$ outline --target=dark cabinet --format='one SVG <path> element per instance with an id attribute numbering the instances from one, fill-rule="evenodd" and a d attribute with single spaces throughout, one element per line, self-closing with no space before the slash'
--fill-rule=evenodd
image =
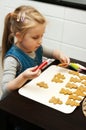
<path id="1" fill-rule="evenodd" d="M 59 5 L 66 6 L 74 8 L 83 9 L 81 10 L 86 10 L 86 0 L 32 0 L 35 1 L 43 2 L 47 3 Z"/>

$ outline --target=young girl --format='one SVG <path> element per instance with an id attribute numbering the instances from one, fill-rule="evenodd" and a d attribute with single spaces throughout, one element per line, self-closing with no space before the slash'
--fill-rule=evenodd
<path id="1" fill-rule="evenodd" d="M 40 71 L 39 69 L 35 71 L 34 70 L 37 66 L 41 64 L 42 60 L 42 56 L 46 56 L 46 57 L 58 59 L 60 62 L 65 63 L 68 65 L 70 61 L 70 59 L 61 52 L 58 50 L 50 50 L 47 48 L 41 45 L 42 41 L 42 38 L 45 31 L 46 25 L 46 21 L 44 17 L 41 13 L 32 7 L 30 6 L 21 6 L 13 10 L 15 11 L 6 15 L 4 29 L 2 43 L 2 61 L 4 69 L 2 83 L 2 89 L 3 93 L 2 95 L 2 99 L 8 95 L 8 94 L 14 90 L 18 89 L 24 85 L 27 81 L 37 77 L 40 73 Z"/>

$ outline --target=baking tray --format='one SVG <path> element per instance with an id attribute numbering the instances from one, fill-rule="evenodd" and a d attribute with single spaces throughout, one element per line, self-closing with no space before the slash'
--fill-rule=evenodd
<path id="1" fill-rule="evenodd" d="M 56 65 L 52 65 L 49 67 L 44 71 L 40 74 L 40 76 L 32 80 L 25 85 L 21 88 L 18 90 L 19 94 L 25 97 L 33 100 L 52 108 L 67 114 L 70 113 L 71 113 L 75 110 L 76 106 L 74 106 L 66 105 L 65 102 L 67 101 L 68 97 L 68 95 L 66 95 L 59 93 L 61 89 L 61 88 L 65 88 L 65 86 L 69 81 L 71 77 L 74 77 L 74 75 L 69 74 L 69 71 L 71 70 L 64 68 L 60 67 Z M 65 78 L 63 83 L 56 83 L 51 81 L 55 74 L 56 74 L 59 73 L 63 74 L 66 78 Z M 60 105 L 58 104 L 49 103 L 49 101 L 54 95 L 56 98 L 60 98 L 62 100 L 63 104 Z M 37 83 L 42 82 L 42 81 L 48 84 L 48 88 L 43 88 L 38 86 Z M 73 88 L 72 91 L 75 91 Z M 79 75 L 83 75 L 85 74 L 81 74 Z M 82 83 L 78 83 L 79 85 Z M 84 98 L 83 96 L 82 99 Z M 81 102 L 80 100 L 79 102 Z"/>

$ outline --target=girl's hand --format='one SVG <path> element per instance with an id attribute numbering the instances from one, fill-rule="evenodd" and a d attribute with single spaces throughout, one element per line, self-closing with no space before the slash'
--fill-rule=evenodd
<path id="1" fill-rule="evenodd" d="M 40 75 L 41 72 L 38 68 L 35 72 L 34 69 L 38 66 L 30 68 L 27 69 L 15 78 L 6 84 L 7 86 L 8 92 L 9 90 L 12 91 L 18 89 L 22 87 L 23 84 L 24 86 L 25 82 L 27 82 L 29 80 L 33 79 Z"/>
<path id="2" fill-rule="evenodd" d="M 61 66 L 66 67 L 70 64 L 70 58 L 66 56 L 61 52 L 58 50 L 54 50 L 53 54 L 54 58 L 59 60 L 61 62 Z"/>
<path id="3" fill-rule="evenodd" d="M 70 63 L 70 58 L 66 56 L 62 53 L 60 53 L 60 55 L 59 59 L 63 67 L 67 67 Z"/>
<path id="4" fill-rule="evenodd" d="M 27 80 L 31 79 L 30 80 L 35 78 L 39 76 L 41 72 L 41 70 L 37 69 L 38 70 L 34 71 L 35 70 L 37 66 L 35 67 L 29 68 L 24 71 L 23 74 L 24 77 L 28 79 Z"/>

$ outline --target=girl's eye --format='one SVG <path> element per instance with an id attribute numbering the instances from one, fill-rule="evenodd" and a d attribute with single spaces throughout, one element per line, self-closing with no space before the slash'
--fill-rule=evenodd
<path id="1" fill-rule="evenodd" d="M 41 36 L 34 36 L 31 38 L 36 40 L 39 39 L 43 37 L 43 35 Z"/>
<path id="2" fill-rule="evenodd" d="M 40 37 L 31 37 L 34 39 L 38 39 Z"/>

